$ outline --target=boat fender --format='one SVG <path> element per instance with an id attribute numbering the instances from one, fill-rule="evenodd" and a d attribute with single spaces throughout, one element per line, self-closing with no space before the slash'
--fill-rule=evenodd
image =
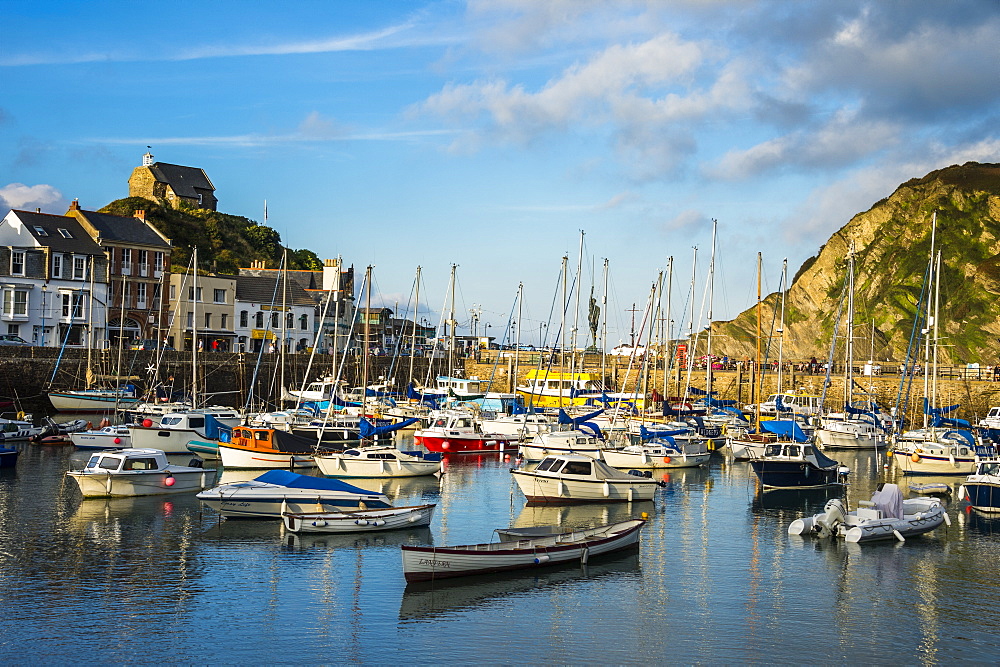
<path id="1" fill-rule="evenodd" d="M 550 557 L 545 554 L 537 556 L 534 560 L 534 564 L 543 564 L 549 561 Z"/>
<path id="2" fill-rule="evenodd" d="M 951 521 L 949 515 L 945 511 L 943 514 L 944 521 L 947 527 L 951 527 Z"/>
<path id="3" fill-rule="evenodd" d="M 441 445 L 442 449 L 444 449 L 446 450 L 450 448 L 450 443 L 447 441 L 443 441 Z"/>
<path id="4" fill-rule="evenodd" d="M 671 463 L 671 457 L 669 456 L 664 456 L 663 458 L 663 462 L 668 464 Z"/>
<path id="5" fill-rule="evenodd" d="M 146 428 L 149 428 L 153 426 L 153 423 L 151 419 L 147 418 L 142 421 L 142 426 Z"/>
<path id="6" fill-rule="evenodd" d="M 911 455 L 911 460 L 915 463 L 916 463 L 920 462 L 921 458 L 918 453 L 915 453 Z"/>
<path id="7" fill-rule="evenodd" d="M 958 496 L 958 500 L 960 501 L 966 498 L 967 492 L 966 488 L 963 483 L 960 487 L 960 488 Z"/>
<path id="8" fill-rule="evenodd" d="M 327 523 L 326 521 L 318 520 L 320 521 L 315 521 L 311 524 L 315 527 L 324 527 L 328 524 Z"/>
<path id="9" fill-rule="evenodd" d="M 893 534 L 899 542 L 905 542 L 905 540 L 904 536 L 900 533 L 898 529 L 893 529 Z"/>
<path id="10" fill-rule="evenodd" d="M 610 497 L 611 493 L 611 488 L 609 482 L 605 481 L 603 485 L 603 495 L 606 497 Z"/>
<path id="11" fill-rule="evenodd" d="M 115 445 L 116 444 L 121 444 L 121 438 L 116 436 L 113 441 Z"/>
<path id="12" fill-rule="evenodd" d="M 377 519 L 373 521 L 372 520 L 371 525 L 378 527 L 385 525 L 386 521 L 383 519 Z"/>
<path id="13" fill-rule="evenodd" d="M 169 487 L 173 486 L 175 483 L 175 479 L 172 474 L 168 474 L 164 480 L 164 484 Z"/>
<path id="14" fill-rule="evenodd" d="M 366 520 L 362 519 L 357 519 L 356 521 L 355 519 L 355 524 L 361 526 L 365 526 L 369 524 L 370 523 Z"/>
<path id="15" fill-rule="evenodd" d="M 413 514 L 409 516 L 407 520 L 412 523 L 417 521 L 421 519 L 422 517 L 423 516 L 417 514 Z"/>

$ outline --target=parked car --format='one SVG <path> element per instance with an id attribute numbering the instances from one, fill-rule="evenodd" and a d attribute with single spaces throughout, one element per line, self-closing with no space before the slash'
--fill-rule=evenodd
<path id="1" fill-rule="evenodd" d="M 11 334 L 2 334 L 0 337 L 0 346 L 30 346 L 31 344 L 17 335 Z"/>
<path id="2" fill-rule="evenodd" d="M 145 339 L 134 342 L 131 346 L 131 350 L 155 350 L 159 349 L 164 350 L 175 350 L 172 346 L 157 341 L 152 339 Z"/>

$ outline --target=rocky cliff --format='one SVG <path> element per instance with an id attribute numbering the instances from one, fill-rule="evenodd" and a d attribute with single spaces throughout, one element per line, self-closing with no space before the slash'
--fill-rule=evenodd
<path id="1" fill-rule="evenodd" d="M 875 358 L 901 360 L 905 357 L 929 259 L 933 213 L 937 212 L 937 247 L 942 253 L 939 323 L 941 339 L 939 353 L 942 363 L 997 363 L 1000 352 L 1000 310 L 995 302 L 1000 292 L 1000 164 L 968 163 L 941 169 L 900 185 L 892 195 L 857 215 L 839 230 L 798 270 L 786 295 L 784 339 L 785 359 L 827 358 L 837 312 L 841 304 L 849 249 L 855 246 L 855 359 L 865 358 L 870 354 L 873 323 Z M 756 345 L 757 317 L 755 305 L 730 322 L 716 322 L 713 327 L 721 354 L 754 357 Z M 764 301 L 762 321 L 766 339 L 780 295 L 770 294 Z M 768 357 L 776 357 L 776 346 Z"/>

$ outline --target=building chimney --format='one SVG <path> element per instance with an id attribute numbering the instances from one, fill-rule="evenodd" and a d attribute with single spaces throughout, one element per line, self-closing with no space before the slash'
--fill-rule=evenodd
<path id="1" fill-rule="evenodd" d="M 38 213 L 41 213 L 41 211 L 40 207 L 36 207 L 36 211 L 34 212 Z"/>
<path id="2" fill-rule="evenodd" d="M 74 199 L 71 203 L 70 208 L 70 210 L 80 210 L 80 207 L 78 199 Z"/>
<path id="3" fill-rule="evenodd" d="M 144 210 L 136 210 L 134 213 L 134 217 L 139 220 L 145 222 L 146 220 L 146 211 Z"/>

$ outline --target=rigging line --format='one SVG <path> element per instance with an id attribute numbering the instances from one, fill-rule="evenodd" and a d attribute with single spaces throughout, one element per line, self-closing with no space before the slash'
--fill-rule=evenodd
<path id="1" fill-rule="evenodd" d="M 386 376 L 390 378 L 394 378 L 395 370 L 401 355 L 403 341 L 404 337 L 403 333 L 405 328 L 402 322 L 406 321 L 406 316 L 409 315 L 409 309 L 413 298 L 416 281 L 415 278 L 406 302 L 404 313 L 400 325 L 400 336 L 394 336 L 395 340 L 392 358 Z M 414 332 L 415 330 L 416 318 L 414 314 Z M 393 330 L 395 335 L 395 326 Z M 398 314 L 394 313 L 394 316 Z"/>
<path id="2" fill-rule="evenodd" d="M 250 411 L 258 378 L 265 346 L 264 342 L 268 340 L 268 335 L 273 325 L 273 321 L 274 307 L 277 301 L 279 290 L 279 283 L 281 272 L 284 267 L 285 258 L 283 253 L 282 261 L 281 259 L 276 275 L 274 289 L 272 295 L 270 317 L 266 318 L 266 323 L 264 336 L 259 347 L 246 402 L 244 409 L 245 414 Z M 261 399 L 262 407 L 267 404 Z"/>
<path id="3" fill-rule="evenodd" d="M 487 383 L 487 394 L 491 389 L 498 367 L 501 354 L 496 354 L 494 358 L 489 379 Z M 514 309 L 517 305 L 518 299 L 521 295 L 519 289 L 512 304 L 507 324 L 505 328 L 505 340 L 507 332 L 511 329 L 511 323 L 513 320 Z M 511 384 L 512 388 L 516 386 L 516 377 L 517 369 L 514 368 L 515 379 L 511 379 Z"/>
<path id="4" fill-rule="evenodd" d="M 556 355 L 552 352 L 545 354 L 544 351 L 549 347 L 547 344 L 551 330 L 552 319 L 556 311 L 555 308 L 559 295 L 563 269 L 560 263 L 560 269 L 557 275 L 556 281 L 547 321 L 544 328 L 545 333 L 542 342 L 542 354 L 539 354 L 538 363 L 536 370 L 536 376 L 544 367 L 545 371 L 543 378 L 547 378 L 552 371 L 552 366 Z M 534 390 L 537 385 L 537 378 L 536 384 L 531 387 L 531 393 L 529 393 L 529 402 L 526 407 L 533 408 L 535 395 Z M 554 340 L 558 340 L 558 333 Z"/>

